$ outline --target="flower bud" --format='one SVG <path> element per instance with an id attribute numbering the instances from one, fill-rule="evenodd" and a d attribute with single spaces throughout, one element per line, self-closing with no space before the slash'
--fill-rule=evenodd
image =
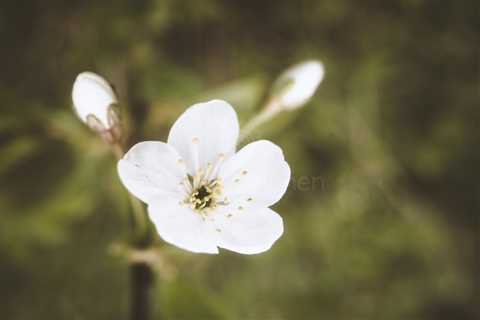
<path id="1" fill-rule="evenodd" d="M 319 61 L 311 60 L 296 65 L 288 69 L 278 78 L 273 87 L 273 99 L 280 107 L 288 110 L 292 110 L 300 107 L 307 103 L 313 95 L 322 80 L 324 76 L 324 65 Z"/>
<path id="2" fill-rule="evenodd" d="M 72 93 L 72 98 L 75 110 L 80 119 L 89 125 L 91 129 L 97 132 L 108 130 L 117 125 L 118 119 L 112 107 L 117 101 L 116 96 L 112 88 L 106 80 L 97 74 L 90 72 L 83 72 L 78 75 L 74 83 Z"/>

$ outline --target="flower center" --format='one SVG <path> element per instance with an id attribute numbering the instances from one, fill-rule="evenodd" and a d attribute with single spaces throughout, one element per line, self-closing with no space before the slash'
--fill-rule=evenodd
<path id="1" fill-rule="evenodd" d="M 191 150 L 192 154 L 192 161 L 194 169 L 194 175 L 186 175 L 180 183 L 186 192 L 186 197 L 181 203 L 188 205 L 196 212 L 204 216 L 211 210 L 215 208 L 219 205 L 224 205 L 228 204 L 228 198 L 221 199 L 223 189 L 221 180 L 217 178 L 217 174 L 220 167 L 225 159 L 225 155 L 221 152 L 212 162 L 208 162 L 204 168 L 199 167 L 198 147 L 199 141 L 198 137 L 193 137 L 192 140 Z M 182 158 L 176 162 L 180 165 L 186 165 Z"/>
<path id="2" fill-rule="evenodd" d="M 214 180 L 200 186 L 193 190 L 186 202 L 190 204 L 192 209 L 200 213 L 206 213 L 210 209 L 215 209 L 219 203 L 218 199 L 221 194 L 222 189 L 219 180 Z"/>

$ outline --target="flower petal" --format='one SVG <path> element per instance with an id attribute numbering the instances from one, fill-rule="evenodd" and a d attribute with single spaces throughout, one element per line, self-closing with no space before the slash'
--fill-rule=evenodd
<path id="1" fill-rule="evenodd" d="M 158 196 L 168 194 L 175 195 L 181 197 L 184 193 L 181 183 L 186 176 L 185 165 L 183 161 L 173 147 L 165 143 L 157 141 L 146 141 L 134 145 L 124 156 L 118 163 L 118 172 L 121 180 L 125 186 L 131 193 L 144 202 L 148 202 L 152 199 Z"/>
<path id="2" fill-rule="evenodd" d="M 265 140 L 261 140 L 249 144 L 244 147 L 232 157 L 226 161 L 220 170 L 219 177 L 223 181 L 224 193 L 228 200 L 240 208 L 255 207 L 268 207 L 279 201 L 285 192 L 288 186 L 290 178 L 290 170 L 289 166 L 285 160 L 281 149 L 272 142 Z"/>
<path id="3" fill-rule="evenodd" d="M 220 232 L 218 246 L 229 250 L 244 254 L 256 254 L 269 250 L 273 244 L 283 233 L 283 219 L 275 212 L 268 208 L 260 208 L 253 211 L 247 211 L 226 217 L 223 215 L 218 215 L 216 219 Z"/>
<path id="4" fill-rule="evenodd" d="M 203 218 L 200 214 L 196 213 L 187 206 L 178 204 L 181 200 L 170 197 L 161 197 L 149 204 L 148 209 L 150 218 L 155 225 L 158 233 L 163 240 L 182 249 L 197 253 L 203 253 L 218 254 L 218 249 L 216 245 L 218 237 L 214 228 L 213 224 Z"/>
<path id="5" fill-rule="evenodd" d="M 218 158 L 220 154 L 228 156 L 234 153 L 239 131 L 237 116 L 234 110 L 227 102 L 220 100 L 213 100 L 208 102 L 195 104 L 186 110 L 177 120 L 171 128 L 168 138 L 168 143 L 175 148 L 182 157 L 186 160 L 188 172 L 193 175 L 201 168 L 205 168 L 209 162 L 213 164 Z"/>

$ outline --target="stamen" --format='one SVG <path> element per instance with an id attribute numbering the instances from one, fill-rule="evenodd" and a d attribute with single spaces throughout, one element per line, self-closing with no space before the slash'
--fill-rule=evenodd
<path id="1" fill-rule="evenodd" d="M 246 176 L 248 174 L 248 170 L 244 169 L 240 169 L 234 172 L 234 173 L 230 175 L 228 179 L 226 179 L 226 183 L 227 183 L 233 180 L 233 182 L 237 183 L 241 181 L 242 176 Z"/>
<path id="2" fill-rule="evenodd" d="M 226 197 L 222 200 L 224 201 L 219 201 L 216 203 L 223 205 L 228 205 L 230 204 L 230 200 L 229 202 L 228 197 Z"/>
<path id="3" fill-rule="evenodd" d="M 224 153 L 220 153 L 218 156 L 217 160 L 215 161 L 210 173 L 206 176 L 206 179 L 207 181 L 212 179 L 216 176 L 220 166 L 223 162 L 225 159 L 225 155 Z"/>
<path id="4" fill-rule="evenodd" d="M 195 188 L 195 189 L 199 187 L 201 183 L 203 174 L 203 170 L 201 169 L 199 169 L 196 173 L 194 177 L 193 178 L 193 188 Z"/>
<path id="5" fill-rule="evenodd" d="M 191 149 L 192 155 L 192 162 L 194 171 L 197 172 L 199 169 L 199 155 L 198 150 L 199 138 L 197 137 L 193 137 L 192 140 L 192 145 Z"/>
<path id="6" fill-rule="evenodd" d="M 184 188 L 187 194 L 190 194 L 192 191 L 192 187 L 189 180 L 187 176 L 185 176 L 183 180 L 180 183 Z"/>
<path id="7" fill-rule="evenodd" d="M 207 164 L 207 168 L 205 173 L 201 179 L 200 180 L 201 185 L 202 183 L 206 183 L 208 182 L 208 178 L 211 172 L 212 168 L 213 167 L 211 163 L 210 162 Z"/>

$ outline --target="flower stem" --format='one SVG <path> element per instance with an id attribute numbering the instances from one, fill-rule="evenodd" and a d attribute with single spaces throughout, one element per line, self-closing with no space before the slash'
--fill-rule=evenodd
<path id="1" fill-rule="evenodd" d="M 281 109 L 278 102 L 274 98 L 267 103 L 265 108 L 251 119 L 247 123 L 242 129 L 239 137 L 239 141 L 241 142 L 246 140 L 258 127 L 266 122 L 276 115 Z"/>
<path id="2" fill-rule="evenodd" d="M 150 265 L 144 262 L 132 262 L 130 266 L 130 282 L 131 286 L 130 297 L 130 320 L 146 320 L 150 319 L 151 310 L 150 309 L 150 293 L 153 283 L 153 273 Z"/>
<path id="3" fill-rule="evenodd" d="M 132 209 L 133 226 L 134 238 L 140 243 L 144 243 L 149 236 L 148 233 L 148 225 L 145 219 L 146 213 L 143 205 L 140 201 L 130 194 L 129 195 L 129 199 Z"/>
<path id="4" fill-rule="evenodd" d="M 151 266 L 147 263 L 143 261 L 131 261 L 129 266 L 130 278 L 130 320 L 146 320 L 150 319 L 151 310 L 150 309 L 150 291 L 153 284 L 153 272 Z M 149 232 L 145 209 L 143 205 L 139 200 L 129 193 L 128 196 L 132 211 L 132 229 L 133 235 L 132 239 L 134 247 L 141 249 L 147 248 L 151 240 Z M 116 143 L 112 145 L 113 152 L 118 160 L 123 157 L 124 151 L 120 143 Z"/>

